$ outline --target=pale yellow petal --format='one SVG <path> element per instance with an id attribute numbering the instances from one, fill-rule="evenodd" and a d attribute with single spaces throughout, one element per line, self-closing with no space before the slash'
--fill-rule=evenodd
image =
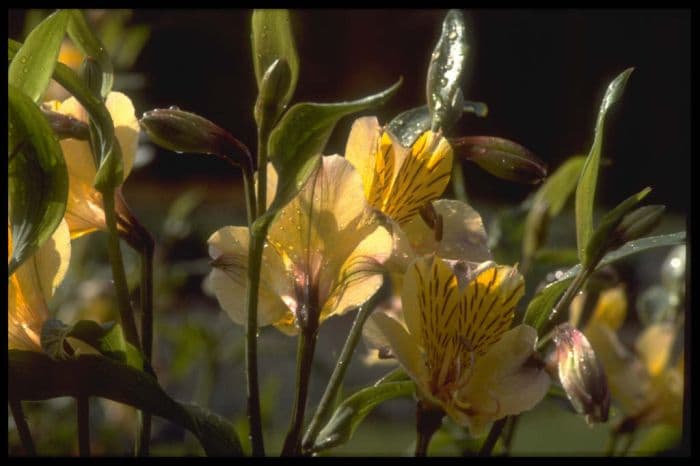
<path id="1" fill-rule="evenodd" d="M 456 259 L 477 262 L 481 262 L 493 259 L 487 244 L 488 238 L 481 217 L 477 211 L 464 202 L 453 200 L 438 200 L 433 202 L 433 206 L 437 214 L 442 217 L 442 230 L 436 239 L 436 232 L 427 225 L 419 215 L 415 215 L 405 222 L 402 226 L 416 254 L 424 254 L 435 253 L 444 259 Z"/>
<path id="2" fill-rule="evenodd" d="M 635 344 L 635 348 L 647 370 L 652 377 L 660 374 L 668 365 L 672 347 L 675 339 L 676 330 L 674 325 L 669 323 L 649 325 L 638 338 Z"/>
<path id="3" fill-rule="evenodd" d="M 106 99 L 105 104 L 111 116 L 115 130 L 115 136 L 121 148 L 123 164 L 123 179 L 125 180 L 132 169 L 137 149 L 140 128 L 133 103 L 125 94 L 118 92 L 110 92 Z"/>
<path id="4" fill-rule="evenodd" d="M 473 435 L 481 435 L 489 423 L 505 416 L 518 414 L 531 409 L 543 399 L 549 388 L 551 381 L 543 367 L 530 362 L 537 339 L 536 331 L 532 327 L 521 325 L 504 333 L 499 341 L 490 347 L 484 356 L 478 359 L 475 365 L 468 384 L 460 391 L 458 396 L 460 401 L 469 405 L 467 423 Z"/>
<path id="5" fill-rule="evenodd" d="M 392 237 L 386 229 L 380 226 L 362 240 L 350 254 L 341 267 L 334 287 L 321 313 L 322 320 L 335 314 L 339 315 L 363 304 L 375 294 L 383 283 L 382 265 L 392 253 Z"/>
<path id="6" fill-rule="evenodd" d="M 373 182 L 376 158 L 375 156 L 381 134 L 381 128 L 376 117 L 362 117 L 355 120 L 352 126 L 345 149 L 345 157 L 355 168 L 360 174 L 363 184 L 365 195 L 369 199 L 369 193 Z"/>
<path id="7" fill-rule="evenodd" d="M 214 292 L 221 306 L 237 324 L 245 325 L 246 319 L 246 298 L 249 236 L 247 227 L 225 227 L 212 234 L 208 241 L 210 255 L 214 260 L 213 269 L 208 278 L 208 288 Z M 263 326 L 275 324 L 286 319 L 292 313 L 281 297 L 280 288 L 276 290 L 272 286 L 282 287 L 289 281 L 272 280 L 273 273 L 279 271 L 279 266 L 275 267 L 274 256 L 273 252 L 264 250 L 258 301 L 258 325 Z"/>
<path id="8" fill-rule="evenodd" d="M 381 332 L 391 348 L 393 353 L 411 378 L 421 387 L 425 390 L 426 388 L 427 375 L 416 338 L 408 333 L 403 325 L 396 320 L 384 313 L 375 313 L 369 317 L 368 322 L 370 322 Z"/>
<path id="9" fill-rule="evenodd" d="M 590 318 L 590 322 L 595 322 L 607 325 L 614 331 L 618 331 L 626 319 L 627 301 L 624 286 L 620 286 L 606 290 L 600 293 L 598 300 Z M 577 295 L 572 302 L 570 312 L 570 322 L 574 325 L 578 325 L 580 321 L 585 295 Z"/>

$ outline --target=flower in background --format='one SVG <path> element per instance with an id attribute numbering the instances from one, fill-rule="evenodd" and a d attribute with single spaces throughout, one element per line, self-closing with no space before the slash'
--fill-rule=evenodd
<path id="1" fill-rule="evenodd" d="M 64 219 L 49 239 L 38 249 L 36 253 L 20 266 L 8 279 L 8 348 L 37 351 L 41 351 L 40 338 L 42 324 L 49 318 L 47 303 L 57 287 L 62 282 L 68 267 L 71 250 L 69 229 Z M 8 224 L 8 258 L 12 255 L 12 244 L 11 229 Z"/>
<path id="2" fill-rule="evenodd" d="M 370 319 L 402 366 L 415 382 L 421 399 L 440 408 L 457 423 L 468 427 L 472 435 L 482 435 L 490 422 L 531 409 L 544 398 L 551 380 L 535 356 L 536 330 L 524 324 L 510 329 L 516 304 L 524 294 L 523 276 L 514 268 L 487 263 L 467 274 L 457 274 L 438 256 L 418 258 L 409 268 L 404 279 L 402 295 L 404 323 L 383 313 L 374 313 Z"/>
<path id="3" fill-rule="evenodd" d="M 69 178 L 69 190 L 65 217 L 73 239 L 96 230 L 107 230 L 106 224 L 102 196 L 93 186 L 97 169 L 89 141 L 70 138 L 60 140 L 61 146 L 67 166 Z M 112 91 L 107 97 L 105 104 L 112 118 L 115 130 L 115 137 L 121 148 L 125 181 L 132 168 L 137 148 L 140 129 L 131 100 L 124 94 Z M 62 102 L 54 101 L 44 103 L 46 109 L 62 114 L 68 115 L 82 122 L 88 123 L 88 114 L 75 98 L 72 97 Z M 119 205 L 121 194 L 119 189 L 116 196 Z"/>
<path id="4" fill-rule="evenodd" d="M 382 265 L 392 253 L 392 238 L 388 231 L 378 223 L 373 211 L 364 199 L 360 176 L 350 163 L 340 156 L 324 156 L 318 169 L 311 176 L 304 187 L 290 203 L 282 209 L 270 227 L 263 253 L 259 293 L 258 322 L 260 326 L 273 325 L 287 334 L 296 334 L 302 324 L 316 317 L 319 323 L 333 315 L 341 314 L 366 302 L 379 288 L 383 282 Z M 208 240 L 213 269 L 207 280 L 206 288 L 215 294 L 221 306 L 236 323 L 243 325 L 245 321 L 245 294 L 247 279 L 249 233 L 248 228 L 230 226 L 219 229 Z M 268 192 L 274 193 L 278 175 L 268 165 Z"/>

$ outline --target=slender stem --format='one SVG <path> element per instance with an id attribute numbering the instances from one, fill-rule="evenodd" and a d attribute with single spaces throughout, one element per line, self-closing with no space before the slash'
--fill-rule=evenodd
<path id="1" fill-rule="evenodd" d="M 506 455 L 510 455 L 511 447 L 515 432 L 519 423 L 520 416 L 518 415 L 508 416 L 507 428 L 503 436 L 503 440 L 504 452 Z"/>
<path id="2" fill-rule="evenodd" d="M 302 331 L 299 337 L 297 356 L 297 375 L 296 394 L 289 428 L 282 451 L 282 456 L 298 456 L 301 451 L 301 439 L 302 429 L 307 399 L 310 376 L 317 335 L 318 323 L 311 322 Z"/>
<path id="3" fill-rule="evenodd" d="M 143 352 L 148 363 L 150 365 L 152 361 L 153 349 L 153 268 L 154 248 L 153 241 L 147 231 L 147 236 L 141 251 L 141 285 L 140 294 L 142 310 L 142 319 L 141 323 L 142 341 Z M 135 450 L 136 456 L 149 457 L 151 428 L 151 415 L 147 413 L 139 412 L 140 424 L 140 435 L 137 435 L 136 440 Z"/>
<path id="4" fill-rule="evenodd" d="M 417 436 L 415 450 L 415 457 L 426 457 L 429 444 L 434 434 L 440 427 L 444 413 L 441 409 L 431 406 L 420 400 L 416 403 L 416 432 Z"/>
<path id="5" fill-rule="evenodd" d="M 497 441 L 502 431 L 506 421 L 507 417 L 494 422 L 490 431 L 483 445 L 479 452 L 478 456 L 490 456 Z"/>
<path id="6" fill-rule="evenodd" d="M 463 167 L 459 161 L 455 161 L 453 164 L 452 175 L 452 186 L 454 191 L 455 197 L 459 200 L 463 202 L 468 202 L 468 197 L 466 192 L 464 176 L 463 171 Z"/>
<path id="7" fill-rule="evenodd" d="M 77 404 L 78 439 L 79 443 L 79 455 L 82 457 L 90 457 L 90 440 L 89 417 L 89 398 L 86 396 L 80 396 L 76 398 Z"/>
<path id="8" fill-rule="evenodd" d="M 613 430 L 610 433 L 607 444 L 606 448 L 606 452 L 605 456 L 609 457 L 613 457 L 615 452 L 615 448 L 618 440 L 619 438 L 619 434 L 617 431 Z"/>
<path id="9" fill-rule="evenodd" d="M 634 440 L 634 431 L 631 432 L 626 435 L 626 441 L 619 455 L 623 457 L 627 456 L 632 445 Z"/>
<path id="10" fill-rule="evenodd" d="M 29 456 L 36 456 L 36 451 L 29 427 L 25 417 L 21 402 L 18 398 L 9 398 L 9 402 L 11 413 L 15 421 L 19 436 L 26 453 Z"/>
<path id="11" fill-rule="evenodd" d="M 349 364 L 362 332 L 363 325 L 374 308 L 373 303 L 369 303 L 359 309 L 347 339 L 339 357 L 336 365 L 327 385 L 321 400 L 311 421 L 305 433 L 302 444 L 303 450 L 307 450 L 312 447 L 323 424 L 329 417 L 335 398 L 344 378 L 345 373 Z"/>
<path id="12" fill-rule="evenodd" d="M 256 208 L 255 201 L 256 203 L 255 186 L 252 171 L 249 167 L 242 167 L 246 208 L 247 223 L 250 228 L 256 216 Z"/>
<path id="13" fill-rule="evenodd" d="M 265 128 L 258 128 L 257 153 L 258 182 L 257 193 L 257 210 L 256 217 L 260 217 L 266 211 L 267 193 L 267 160 L 268 156 L 267 151 L 267 146 L 269 131 Z"/>
<path id="14" fill-rule="evenodd" d="M 260 408 L 257 356 L 257 313 L 259 281 L 264 240 L 264 233 L 261 238 L 251 234 L 248 267 L 248 284 L 246 298 L 247 314 L 246 337 L 246 354 L 247 398 L 248 417 L 250 428 L 250 438 L 253 456 L 264 456 L 264 444 Z"/>
<path id="15" fill-rule="evenodd" d="M 116 222 L 114 190 L 106 190 L 102 195 L 106 221 L 108 229 L 108 252 L 110 261 L 112 268 L 113 279 L 116 291 L 121 323 L 126 340 L 134 346 L 141 350 L 141 345 L 139 339 L 134 317 L 134 312 L 130 302 L 128 288 L 119 240 Z"/>

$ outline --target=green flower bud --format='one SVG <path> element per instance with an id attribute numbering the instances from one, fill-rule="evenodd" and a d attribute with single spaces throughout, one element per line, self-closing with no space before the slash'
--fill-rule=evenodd
<path id="1" fill-rule="evenodd" d="M 260 87 L 259 94 L 254 107 L 254 117 L 258 127 L 262 128 L 271 129 L 283 112 L 286 106 L 284 99 L 290 85 L 292 77 L 290 67 L 284 59 L 276 59 L 265 72 L 260 83 Z"/>
<path id="2" fill-rule="evenodd" d="M 485 136 L 465 137 L 450 141 L 455 153 L 475 163 L 485 170 L 493 175 L 503 179 L 520 183 L 533 184 L 539 184 L 547 175 L 547 168 L 546 164 L 525 148 L 514 142 L 501 138 Z"/>
<path id="3" fill-rule="evenodd" d="M 198 115 L 172 107 L 167 109 L 155 109 L 144 113 L 140 121 L 141 126 L 149 136 L 154 143 L 166 149 L 181 153 L 187 152 L 217 155 L 238 166 L 252 170 L 252 157 L 247 147 L 235 138 L 227 131 L 210 121 Z"/>
<path id="4" fill-rule="evenodd" d="M 642 237 L 653 230 L 659 224 L 666 207 L 662 205 L 650 205 L 638 208 L 624 216 L 614 231 L 613 235 L 616 246 L 624 244 Z"/>
<path id="5" fill-rule="evenodd" d="M 610 394 L 605 373 L 590 344 L 582 332 L 567 323 L 556 327 L 554 338 L 558 367 L 559 377 L 566 394 L 576 411 L 584 416 L 589 424 L 597 422 L 607 422 L 610 404 Z"/>

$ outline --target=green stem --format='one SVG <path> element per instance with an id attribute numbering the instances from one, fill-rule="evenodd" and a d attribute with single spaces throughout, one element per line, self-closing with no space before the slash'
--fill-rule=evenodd
<path id="1" fill-rule="evenodd" d="M 20 400 L 16 398 L 9 398 L 8 402 L 9 402 L 11 413 L 15 421 L 15 422 L 21 442 L 28 456 L 36 456 L 36 452 L 34 444 L 28 424 L 24 415 L 22 405 Z"/>
<path id="2" fill-rule="evenodd" d="M 256 208 L 255 201 L 256 203 L 255 187 L 252 170 L 248 167 L 242 167 L 246 208 L 246 216 L 249 229 L 256 217 Z"/>
<path id="3" fill-rule="evenodd" d="M 632 445 L 634 440 L 634 431 L 627 434 L 626 441 L 619 455 L 623 457 L 627 456 Z"/>
<path id="4" fill-rule="evenodd" d="M 321 428 L 331 413 L 333 402 L 342 383 L 346 371 L 356 347 L 359 341 L 365 321 L 371 313 L 374 308 L 373 303 L 369 303 L 359 309 L 349 334 L 321 400 L 303 438 L 303 450 L 307 450 L 312 447 Z"/>
<path id="5" fill-rule="evenodd" d="M 506 431 L 504 432 L 503 439 L 504 454 L 508 456 L 510 455 L 513 440 L 515 432 L 519 423 L 520 416 L 518 415 L 508 416 L 508 423 L 507 421 Z"/>
<path id="6" fill-rule="evenodd" d="M 562 311 L 568 309 L 573 299 L 583 286 L 585 282 L 592 273 L 595 267 L 596 266 L 590 266 L 585 268 L 581 268 L 576 276 L 554 307 L 553 307 L 541 333 L 547 332 L 545 336 L 540 339 L 537 344 L 537 348 L 543 348 L 545 344 L 553 335 L 554 331 L 551 327 L 554 320 Z"/>
<path id="7" fill-rule="evenodd" d="M 267 195 L 267 161 L 268 157 L 267 150 L 267 146 L 269 131 L 265 128 L 258 128 L 257 153 L 257 171 L 258 175 L 257 198 L 257 207 L 256 218 L 258 218 L 264 214 L 266 210 Z"/>
<path id="8" fill-rule="evenodd" d="M 152 361 L 153 347 L 153 269 L 154 247 L 153 241 L 147 231 L 146 241 L 141 251 L 141 285 L 140 294 L 142 310 L 142 317 L 141 326 L 143 351 L 147 362 L 150 365 Z M 135 448 L 136 455 L 145 457 L 149 456 L 151 427 L 151 414 L 139 412 L 140 424 L 140 433 L 137 437 Z"/>
<path id="9" fill-rule="evenodd" d="M 609 436 L 606 448 L 606 452 L 605 456 L 609 457 L 613 457 L 615 452 L 615 448 L 619 437 L 619 434 L 614 430 L 612 430 L 609 435 Z"/>
<path id="10" fill-rule="evenodd" d="M 318 322 L 310 322 L 303 329 L 299 337 L 297 356 L 297 373 L 296 394 L 290 424 L 282 451 L 282 456 L 298 456 L 301 451 L 301 435 L 308 393 L 308 388 L 317 336 Z"/>
<path id="11" fill-rule="evenodd" d="M 494 422 L 494 423 L 483 445 L 479 452 L 478 456 L 490 456 L 497 441 L 502 431 L 506 421 L 507 417 L 506 417 Z"/>
<path id="12" fill-rule="evenodd" d="M 89 417 L 89 398 L 86 396 L 80 396 L 76 398 L 77 404 L 78 439 L 79 443 L 79 455 L 82 457 L 90 457 L 90 440 Z"/>
<path id="13" fill-rule="evenodd" d="M 246 355 L 247 397 L 248 417 L 250 428 L 250 438 L 253 456 L 264 456 L 264 443 L 261 418 L 257 358 L 257 336 L 258 326 L 257 322 L 258 294 L 262 256 L 265 234 L 260 238 L 255 235 L 250 235 L 250 244 L 248 266 L 248 284 L 246 298 L 247 317 L 246 334 Z"/>
<path id="14" fill-rule="evenodd" d="M 463 171 L 463 167 L 459 161 L 454 161 L 452 171 L 452 185 L 455 196 L 457 199 L 463 202 L 468 202 L 468 197 L 466 192 L 464 176 Z"/>
<path id="15" fill-rule="evenodd" d="M 428 405 L 424 402 L 419 400 L 416 406 L 416 432 L 417 436 L 415 450 L 415 457 L 426 457 L 429 444 L 434 434 L 440 427 L 444 414 L 442 410 Z"/>
<path id="16" fill-rule="evenodd" d="M 134 312 L 130 302 L 127 281 L 119 241 L 119 237 L 117 229 L 115 209 L 115 195 L 114 190 L 106 190 L 102 195 L 106 221 L 108 229 L 108 253 L 112 269 L 113 279 L 117 296 L 118 306 L 122 326 L 126 340 L 136 348 L 141 349 L 141 345 L 139 339 L 134 317 Z"/>

